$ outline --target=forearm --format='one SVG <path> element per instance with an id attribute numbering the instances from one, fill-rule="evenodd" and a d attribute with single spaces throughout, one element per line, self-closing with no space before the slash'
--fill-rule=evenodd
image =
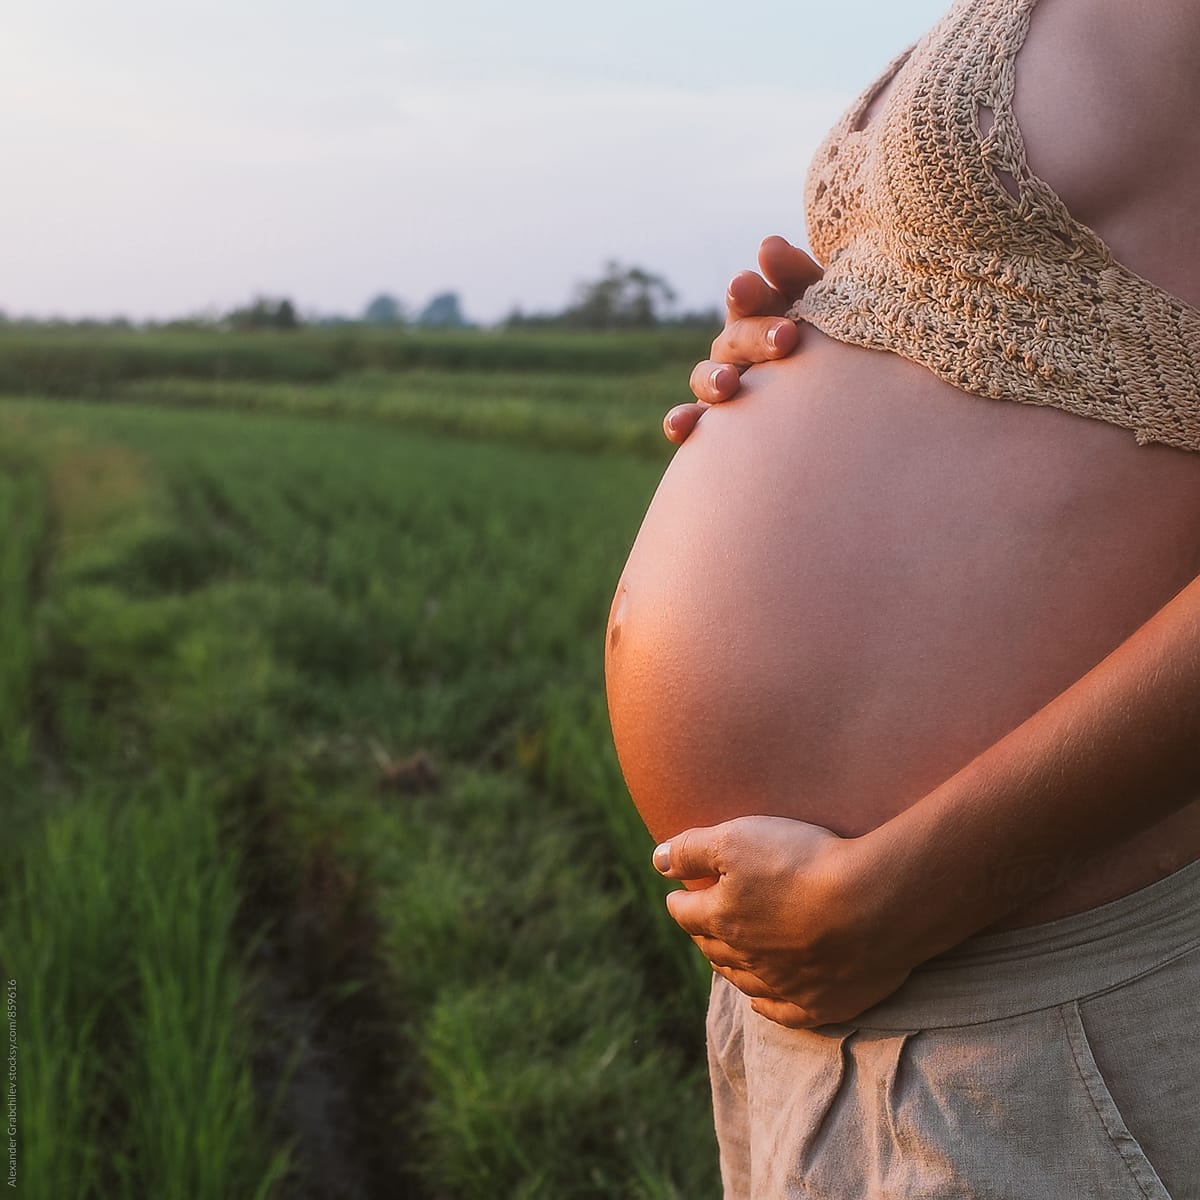
<path id="1" fill-rule="evenodd" d="M 860 840 L 893 905 L 928 916 L 914 924 L 915 952 L 927 958 L 1005 916 L 1036 893 L 1063 883 L 1087 860 L 1157 823 L 1200 795 L 1200 582 L 1198 578 L 1084 677 L 912 807 Z M 930 896 L 937 898 L 936 911 L 930 911 Z"/>

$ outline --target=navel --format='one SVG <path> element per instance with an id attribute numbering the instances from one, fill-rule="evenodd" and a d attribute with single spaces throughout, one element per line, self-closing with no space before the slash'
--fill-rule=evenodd
<path id="1" fill-rule="evenodd" d="M 616 650 L 621 638 L 623 623 L 628 600 L 627 586 L 623 581 L 619 587 L 610 615 L 608 630 L 607 648 L 610 654 Z"/>

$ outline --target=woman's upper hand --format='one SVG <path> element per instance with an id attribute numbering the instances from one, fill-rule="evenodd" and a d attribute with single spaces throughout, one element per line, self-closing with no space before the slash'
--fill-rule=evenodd
<path id="1" fill-rule="evenodd" d="M 761 242 L 758 258 L 762 275 L 743 270 L 731 281 L 727 294 L 727 320 L 724 328 L 712 345 L 709 358 L 698 363 L 691 373 L 690 387 L 698 402 L 674 407 L 664 417 L 664 432 L 669 441 L 679 444 L 685 440 L 706 406 L 729 399 L 739 391 L 741 370 L 752 364 L 788 356 L 797 346 L 800 337 L 794 323 L 781 317 L 810 284 L 821 278 L 822 270 L 808 254 L 775 235 Z"/>
<path id="2" fill-rule="evenodd" d="M 866 839 L 845 839 L 820 826 L 779 817 L 750 816 L 711 827 L 688 830 L 655 849 L 655 866 L 669 878 L 685 880 L 717 879 L 710 886 L 670 893 L 667 903 L 671 915 L 693 939 L 717 971 L 751 998 L 754 1010 L 778 1023 L 799 1028 L 850 1020 L 895 991 L 921 959 L 909 934 L 918 914 L 899 906 L 888 891 L 888 872 L 879 870 L 865 849 Z"/>

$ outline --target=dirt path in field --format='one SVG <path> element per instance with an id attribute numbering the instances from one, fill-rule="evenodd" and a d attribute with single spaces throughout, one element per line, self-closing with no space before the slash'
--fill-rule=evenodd
<path id="1" fill-rule="evenodd" d="M 299 869 L 287 868 L 282 823 L 271 813 L 258 789 L 250 788 L 243 799 L 247 830 L 242 927 L 243 944 L 256 946 L 252 959 L 258 984 L 256 1085 L 265 1107 L 276 1106 L 271 1135 L 274 1144 L 294 1143 L 295 1169 L 280 1193 L 287 1200 L 424 1200 L 425 1193 L 413 1168 L 416 1153 L 411 1141 L 412 1095 L 404 1095 L 405 1057 L 400 1035 L 400 1014 L 389 1011 L 376 955 L 377 933 L 360 880 L 350 875 L 327 844 L 311 847 Z"/>

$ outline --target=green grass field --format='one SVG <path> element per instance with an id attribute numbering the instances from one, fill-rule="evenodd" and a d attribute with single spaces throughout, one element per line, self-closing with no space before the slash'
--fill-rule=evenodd
<path id="1" fill-rule="evenodd" d="M 219 1200 L 288 1197 L 707 1197 L 720 1191 L 702 1056 L 708 967 L 666 915 L 647 837 L 627 798 L 609 738 L 602 683 L 603 630 L 613 586 L 669 451 L 658 426 L 707 344 L 702 336 L 357 336 L 342 333 L 282 335 L 0 335 L 0 767 L 0 974 L 18 986 L 19 1196 Z"/>

